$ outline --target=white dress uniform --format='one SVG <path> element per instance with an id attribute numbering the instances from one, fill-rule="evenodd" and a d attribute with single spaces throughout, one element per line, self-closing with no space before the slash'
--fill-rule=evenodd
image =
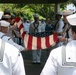
<path id="1" fill-rule="evenodd" d="M 64 21 L 63 23 L 62 19 L 60 19 L 57 24 L 58 28 L 57 27 L 56 32 L 63 32 Z M 64 43 L 60 42 L 57 44 L 58 47 L 62 45 Z M 61 36 L 63 35 L 59 36 L 57 37 L 63 37 Z"/>
<path id="2" fill-rule="evenodd" d="M 23 25 L 24 27 L 24 29 L 28 34 L 29 32 L 30 23 L 24 22 Z"/>
<path id="3" fill-rule="evenodd" d="M 6 42 L 4 42 L 1 38 L 0 41 L 0 75 L 26 75 L 25 72 L 23 61 L 22 56 L 18 49 L 12 45 Z"/>
<path id="4" fill-rule="evenodd" d="M 25 48 L 20 45 L 19 45 L 13 41 L 10 37 L 6 36 L 4 33 L 0 32 L 0 38 L 5 41 L 11 44 L 17 48 L 21 51 L 23 51 Z"/>
<path id="5" fill-rule="evenodd" d="M 35 33 L 42 32 L 42 26 L 41 21 L 38 21 L 38 23 L 35 23 L 34 21 L 30 24 L 29 33 Z M 32 53 L 33 57 L 33 61 L 31 62 L 36 63 L 40 63 L 41 61 L 40 62 L 41 56 L 41 50 L 33 50 Z M 33 16 L 39 18 L 38 14 L 34 14 Z"/>
<path id="6" fill-rule="evenodd" d="M 58 32 L 62 32 L 63 31 L 64 21 L 63 23 L 62 19 L 60 19 L 57 24 L 58 26 L 59 27 L 55 30 Z"/>
<path id="7" fill-rule="evenodd" d="M 41 30 L 41 32 L 45 32 L 46 23 L 45 22 L 41 22 L 41 27 L 42 25 Z"/>
<path id="8" fill-rule="evenodd" d="M 51 51 L 50 55 L 42 71 L 40 75 L 76 75 L 76 40 L 74 40 L 70 42 L 65 46 L 62 46 L 55 49 Z"/>
<path id="9" fill-rule="evenodd" d="M 32 53 L 33 57 L 33 61 L 31 62 L 36 63 L 40 63 L 41 61 L 40 62 L 41 56 L 41 50 L 33 50 Z M 30 33 L 41 32 L 42 30 L 42 26 L 40 20 L 39 23 L 37 30 L 38 28 L 38 31 L 34 31 L 34 27 L 35 29 L 34 24 L 33 22 L 30 26 L 30 30 L 29 31 Z"/>
<path id="10" fill-rule="evenodd" d="M 10 37 L 6 36 L 6 33 L 0 32 L 0 38 L 9 43 L 16 47 L 21 51 L 25 50 L 24 49 L 24 47 L 23 47 L 20 45 L 19 45 L 13 41 Z M 9 23 L 3 20 L 1 21 L 0 22 L 1 26 L 4 26 L 5 27 L 9 25 Z"/>

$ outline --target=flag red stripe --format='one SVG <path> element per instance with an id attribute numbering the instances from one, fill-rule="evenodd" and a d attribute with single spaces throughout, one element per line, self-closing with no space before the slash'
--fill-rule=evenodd
<path id="1" fill-rule="evenodd" d="M 41 38 L 37 37 L 37 49 L 39 49 L 40 51 L 41 47 Z"/>
<path id="2" fill-rule="evenodd" d="M 23 28 L 23 24 L 21 24 L 18 29 L 19 29 L 19 31 Z"/>
<path id="3" fill-rule="evenodd" d="M 33 36 L 29 35 L 28 40 L 27 49 L 30 50 L 32 49 L 32 44 Z"/>
<path id="4" fill-rule="evenodd" d="M 27 45 L 26 47 L 27 47 L 28 50 L 33 50 L 33 49 L 36 49 L 36 48 L 40 50 L 41 49 L 47 48 L 50 47 L 53 43 L 52 42 L 55 42 L 58 43 L 58 37 L 57 37 L 57 33 L 53 34 L 53 38 L 51 39 L 51 37 L 48 36 L 44 37 L 45 39 L 42 38 L 41 37 L 39 38 L 39 37 L 36 37 L 38 39 L 34 40 L 33 38 L 34 38 L 34 36 L 28 34 L 27 40 L 26 40 L 27 42 L 24 44 Z M 26 32 L 23 29 L 24 26 L 23 25 L 22 23 L 19 23 L 19 22 L 22 22 L 20 21 L 20 17 L 17 17 L 15 20 L 18 23 L 19 27 L 18 28 L 24 41 L 26 38 L 24 38 L 26 34 Z M 38 43 L 32 44 L 32 43 L 37 42 Z M 46 41 L 43 43 L 43 41 Z M 43 48 L 41 46 L 43 46 Z M 42 45 L 42 44 L 44 44 Z M 32 49 L 32 48 L 34 48 Z M 51 35 L 50 35 L 51 36 Z M 45 47 L 44 47 L 45 46 Z"/>
<path id="5" fill-rule="evenodd" d="M 23 33 L 21 34 L 22 36 L 23 41 L 24 39 L 24 37 L 26 33 L 24 30 Z M 19 29 L 19 31 L 23 28 L 23 24 L 21 24 L 18 29 Z M 20 31 L 20 33 L 21 33 L 21 32 Z"/>
<path id="6" fill-rule="evenodd" d="M 18 17 L 14 19 L 16 20 L 14 21 L 19 22 L 20 21 L 20 17 Z"/>
<path id="7" fill-rule="evenodd" d="M 24 41 L 24 37 L 26 33 L 26 32 L 23 32 L 22 34 L 22 38 Z"/>
<path id="8" fill-rule="evenodd" d="M 58 37 L 57 33 L 55 33 L 53 34 L 54 42 L 58 43 Z"/>
<path id="9" fill-rule="evenodd" d="M 49 39 L 52 39 L 50 38 L 49 37 L 48 35 L 46 38 L 45 36 L 45 44 L 47 48 L 50 47 Z"/>

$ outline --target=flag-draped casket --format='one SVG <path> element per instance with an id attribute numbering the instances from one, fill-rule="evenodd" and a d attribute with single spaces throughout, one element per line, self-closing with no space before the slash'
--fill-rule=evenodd
<path id="1" fill-rule="evenodd" d="M 21 20 L 20 17 L 17 17 L 15 20 L 16 24 L 17 23 L 19 31 L 21 35 L 24 42 L 25 48 L 28 50 L 39 50 L 48 48 L 55 45 L 58 41 L 57 33 L 54 33 L 54 34 L 42 37 L 39 37 L 31 35 L 26 33 L 23 28 L 24 28 Z"/>

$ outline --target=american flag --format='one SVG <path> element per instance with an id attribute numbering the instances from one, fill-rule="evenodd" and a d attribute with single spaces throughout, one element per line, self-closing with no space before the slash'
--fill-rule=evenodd
<path id="1" fill-rule="evenodd" d="M 26 33 L 23 28 L 24 28 L 21 20 L 20 17 L 17 17 L 15 20 L 18 26 L 19 31 L 21 35 L 24 42 L 25 48 L 28 50 L 40 50 L 48 48 L 55 45 L 58 41 L 57 33 L 55 33 L 51 35 L 40 37 L 39 37 L 29 34 Z"/>

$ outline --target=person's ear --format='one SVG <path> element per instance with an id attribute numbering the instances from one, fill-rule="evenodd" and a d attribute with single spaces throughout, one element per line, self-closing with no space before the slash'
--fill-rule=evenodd
<path id="1" fill-rule="evenodd" d="M 74 34 L 74 33 L 71 28 L 71 33 Z"/>
<path id="2" fill-rule="evenodd" d="M 72 35 L 76 34 L 73 30 L 72 32 L 72 28 L 71 31 Z"/>

